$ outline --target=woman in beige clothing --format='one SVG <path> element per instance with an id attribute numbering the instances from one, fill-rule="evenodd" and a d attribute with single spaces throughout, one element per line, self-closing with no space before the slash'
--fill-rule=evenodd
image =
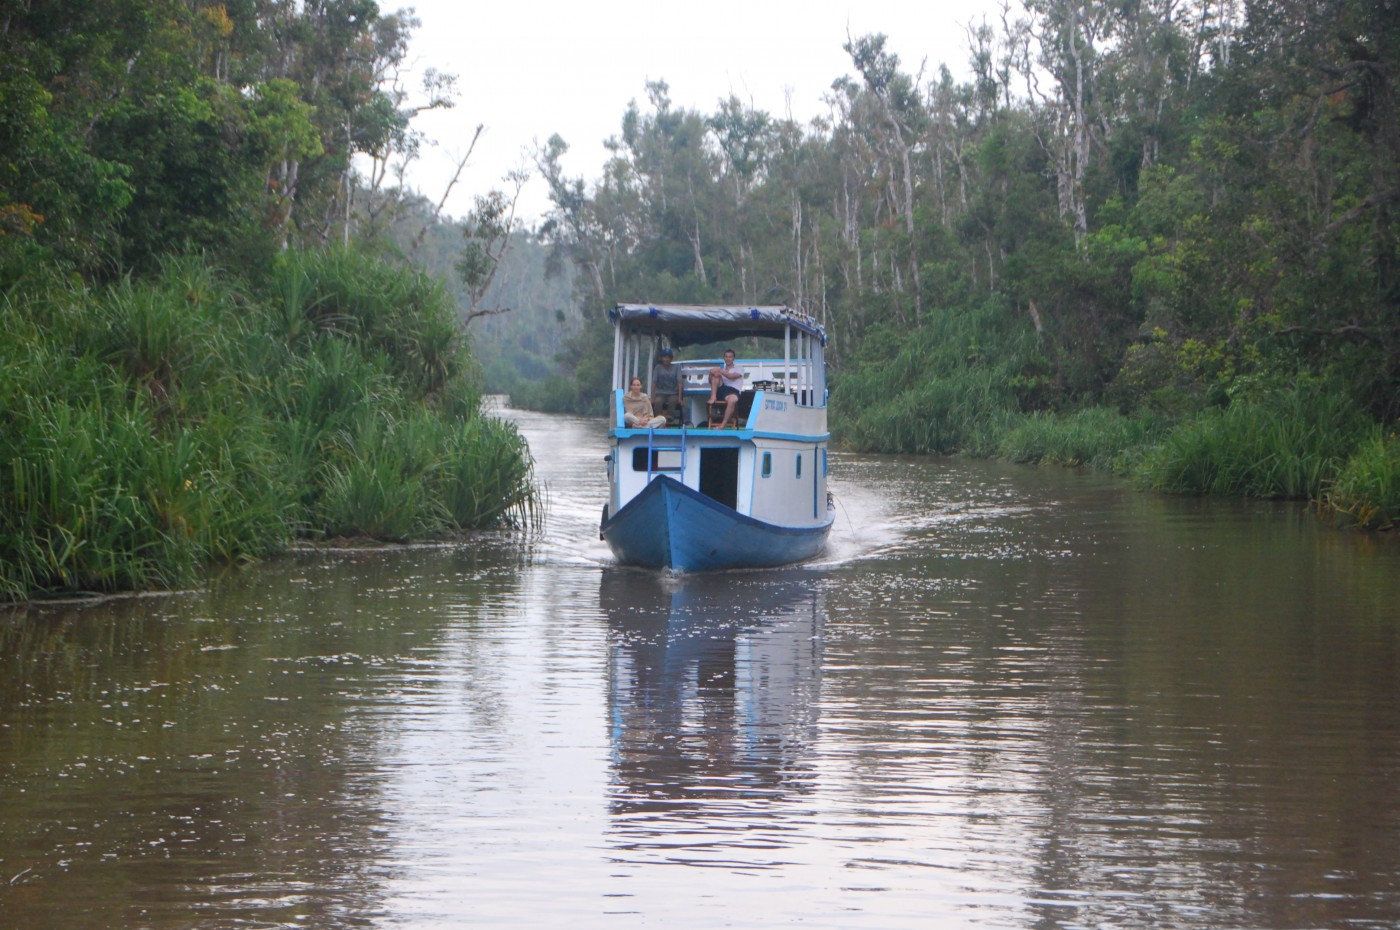
<path id="1" fill-rule="evenodd" d="M 628 390 L 623 396 L 624 422 L 627 427 L 642 427 L 653 429 L 664 427 L 666 423 L 666 417 L 655 415 L 648 395 L 642 392 L 642 382 L 640 377 L 632 377 Z"/>

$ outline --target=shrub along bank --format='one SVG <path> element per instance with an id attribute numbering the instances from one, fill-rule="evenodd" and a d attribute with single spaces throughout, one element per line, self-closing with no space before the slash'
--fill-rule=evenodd
<path id="1" fill-rule="evenodd" d="M 1387 531 L 1400 527 L 1400 438 L 1393 425 L 1377 423 L 1354 400 L 1342 379 L 1256 359 L 1211 379 L 1184 370 L 1169 392 L 1160 388 L 1134 396 L 1106 397 L 1102 405 L 1062 411 L 1036 410 L 1053 368 L 1033 337 L 1016 337 L 1010 317 L 989 308 L 973 313 L 946 313 L 911 335 L 873 333 L 834 380 L 832 396 L 834 428 L 840 442 L 859 451 L 962 454 L 1021 462 L 1085 466 L 1122 475 L 1148 488 L 1167 492 L 1311 500 L 1322 514 L 1340 524 Z"/>
<path id="2" fill-rule="evenodd" d="M 440 285 L 426 277 L 349 251 L 291 252 L 258 279 L 226 277 L 201 258 L 173 259 L 151 281 L 124 281 L 100 291 L 58 279 L 0 297 L 0 497 L 0 601 L 64 592 L 111 592 L 187 585 L 210 563 L 250 559 L 283 549 L 292 541 L 358 537 L 389 541 L 445 537 L 468 529 L 528 522 L 537 505 L 528 450 L 513 426 L 479 414 L 480 392 L 461 334 Z"/>

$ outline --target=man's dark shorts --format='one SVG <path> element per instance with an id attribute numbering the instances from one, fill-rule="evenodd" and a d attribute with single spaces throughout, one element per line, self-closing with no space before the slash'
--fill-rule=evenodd
<path id="1" fill-rule="evenodd" d="M 730 396 L 740 397 L 741 391 L 728 385 L 721 385 L 718 390 L 716 395 L 718 400 L 723 400 Z"/>

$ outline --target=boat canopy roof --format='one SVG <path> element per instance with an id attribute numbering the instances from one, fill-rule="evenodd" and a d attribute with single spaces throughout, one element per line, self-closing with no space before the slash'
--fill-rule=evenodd
<path id="1" fill-rule="evenodd" d="M 823 327 L 809 316 L 786 306 L 673 305 L 629 304 L 618 303 L 608 314 L 614 326 L 627 328 L 634 331 L 668 335 L 672 344 L 678 347 L 710 342 L 722 337 L 779 336 L 789 327 L 816 337 L 822 346 L 827 343 Z"/>

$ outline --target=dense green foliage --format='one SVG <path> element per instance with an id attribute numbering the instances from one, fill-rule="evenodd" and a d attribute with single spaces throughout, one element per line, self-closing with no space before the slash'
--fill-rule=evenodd
<path id="1" fill-rule="evenodd" d="M 93 290 L 60 282 L 0 302 L 0 325 L 10 337 L 0 347 L 0 600 L 50 591 L 104 591 L 185 584 L 209 561 L 239 560 L 284 547 L 292 540 L 363 536 L 382 541 L 420 538 L 528 518 L 535 505 L 526 449 L 512 426 L 477 414 L 480 399 L 470 359 L 462 353 L 449 302 L 434 281 L 349 252 L 287 252 L 263 279 L 222 279 L 201 259 L 169 261 L 157 277 Z"/>
<path id="2" fill-rule="evenodd" d="M 417 142 L 411 114 L 449 104 L 450 78 L 430 72 L 416 101 L 397 82 L 414 19 L 381 13 L 374 0 L 62 0 L 37 4 L 0 3 L 0 396 L 0 601 L 58 592 L 140 589 L 192 583 L 207 564 L 255 557 L 301 539 L 415 540 L 530 518 L 536 505 L 528 451 L 513 427 L 480 414 L 480 372 L 471 360 L 453 301 L 437 281 L 381 258 L 393 250 L 378 232 L 388 206 L 408 198 L 383 184 L 389 159 L 410 157 Z M 374 165 L 367 179 L 352 169 L 356 155 Z"/>
<path id="3" fill-rule="evenodd" d="M 1386 435 L 1375 435 L 1361 444 L 1327 490 L 1325 504 L 1340 520 L 1353 522 L 1358 526 L 1383 529 L 1400 529 L 1400 436 L 1393 432 Z"/>
<path id="4" fill-rule="evenodd" d="M 576 369 L 549 386 L 553 403 L 589 410 L 607 383 L 602 309 L 615 300 L 777 302 L 799 305 L 824 321 L 833 337 L 833 418 L 838 437 L 857 449 L 907 452 L 960 452 L 1113 467 L 1158 488 L 1190 492 L 1317 498 L 1353 469 L 1393 470 L 1394 444 L 1363 442 L 1367 432 L 1400 418 L 1400 180 L 1399 9 L 1394 0 L 1270 0 L 1107 3 L 1102 0 L 1022 0 L 1000 23 L 970 30 L 971 80 L 960 84 L 947 69 L 909 74 L 879 35 L 851 39 L 846 46 L 856 73 L 833 82 L 829 116 L 803 127 L 726 99 L 709 115 L 672 106 L 664 82 L 647 85 L 647 106 L 630 105 L 600 176 L 591 183 L 563 176 L 557 136 L 536 153 L 555 208 L 541 232 L 575 268 L 590 322 L 565 357 Z M 1384 506 L 1351 502 L 1344 507 L 1355 516 Z"/>
<path id="5" fill-rule="evenodd" d="M 1154 486 L 1164 490 L 1261 497 L 1310 498 L 1318 495 L 1327 479 L 1334 474 L 1364 433 L 1367 424 L 1346 396 L 1305 380 L 1294 385 L 1206 410 L 1182 423 L 1152 449 L 1143 468 Z"/>
<path id="6" fill-rule="evenodd" d="M 372 0 L 60 0 L 41 4 L 0 4 L 0 280 L 1 289 L 37 265 L 57 262 L 91 277 L 154 271 L 168 253 L 198 248 L 242 262 L 266 262 L 286 242 L 314 245 L 344 241 L 356 187 L 350 161 L 356 154 L 382 160 L 415 145 L 407 111 L 445 105 L 442 76 L 430 75 L 424 100 L 410 105 L 394 81 L 416 21 L 403 15 L 383 15 Z"/>

